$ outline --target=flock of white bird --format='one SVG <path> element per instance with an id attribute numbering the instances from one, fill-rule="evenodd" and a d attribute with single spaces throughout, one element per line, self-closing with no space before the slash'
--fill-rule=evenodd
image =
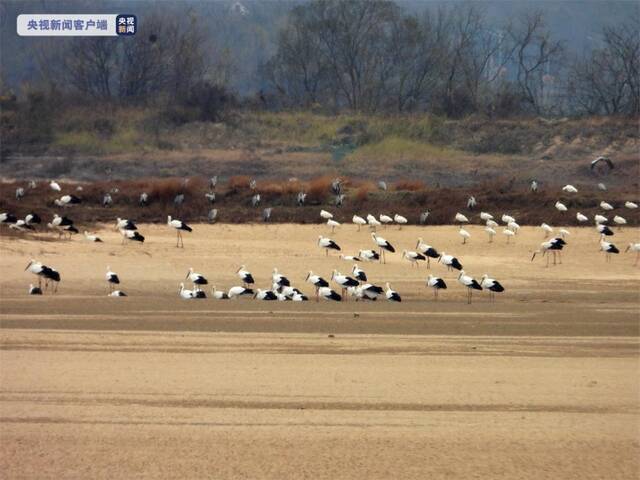
<path id="1" fill-rule="evenodd" d="M 378 261 L 386 264 L 386 255 L 396 253 L 395 247 L 376 232 L 377 227 L 395 224 L 400 229 L 409 222 L 406 217 L 398 214 L 391 216 L 382 214 L 377 217 L 369 214 L 365 216 L 354 215 L 351 220 L 359 232 L 363 226 L 370 228 L 374 249 L 360 249 L 357 255 L 338 255 L 342 260 L 353 262 L 351 276 L 334 269 L 328 281 L 310 270 L 305 280 L 315 288 L 315 300 L 341 301 L 351 297 L 357 300 L 376 300 L 382 297 L 391 302 L 402 302 L 402 296 L 386 282 L 384 288 L 371 283 L 362 267 L 362 262 Z M 487 290 L 491 302 L 504 288 L 500 282 L 486 274 L 478 280 L 465 273 L 459 259 L 435 248 L 418 238 L 415 250 L 403 250 L 402 255 L 412 266 L 418 267 L 420 262 L 425 262 L 428 269 L 432 258 L 450 270 L 458 270 L 457 281 L 467 290 L 467 302 L 471 303 L 473 290 Z M 288 278 L 274 269 L 268 289 L 255 288 L 254 276 L 243 265 L 235 272 L 243 284 L 222 291 L 213 286 L 210 290 L 211 297 L 217 300 L 226 300 L 248 295 L 258 300 L 293 301 L 305 301 L 309 299 L 301 290 L 292 286 Z M 565 240 L 571 233 L 565 229 L 558 229 L 558 236 L 552 236 L 555 228 L 543 222 L 540 226 L 545 239 L 533 254 L 531 261 L 539 254 L 546 258 L 546 265 L 562 262 L 561 252 L 567 244 Z M 54 268 L 32 259 L 24 270 L 37 276 L 38 286 L 30 285 L 29 294 L 41 294 L 49 288 L 55 293 L 61 278 L 60 273 Z M 600 241 L 600 250 L 604 253 L 607 262 L 611 261 L 611 255 L 620 253 L 619 249 L 605 238 L 615 235 L 608 225 L 609 219 L 603 214 L 596 214 L 593 219 Z M 187 289 L 184 282 L 180 283 L 178 294 L 183 299 L 208 298 L 202 287 L 210 282 L 191 267 L 185 277 L 193 286 Z M 145 238 L 133 220 L 116 218 L 115 229 L 121 233 L 123 244 L 130 241 L 144 242 Z M 36 213 L 30 213 L 21 220 L 8 213 L 0 213 L 0 222 L 18 230 L 29 230 L 42 221 Z M 55 214 L 47 226 L 57 231 L 61 237 L 79 232 L 69 217 Z M 184 248 L 183 232 L 192 232 L 192 228 L 183 221 L 167 216 L 167 227 L 176 231 L 176 247 Z M 500 226 L 492 214 L 483 211 L 478 214 L 490 244 Z M 516 236 L 520 227 L 513 216 L 504 213 L 500 219 L 504 226 L 502 233 L 509 244 Z M 107 267 L 105 278 L 109 288 L 109 296 L 118 297 L 127 296 L 125 292 L 117 288 L 120 283 L 119 275 Z M 471 233 L 463 227 L 471 221 L 466 215 L 457 212 L 453 220 L 458 226 L 463 245 L 470 241 Z M 448 288 L 445 279 L 429 274 L 425 284 L 432 289 L 436 300 L 440 291 Z M 343 251 L 337 242 L 327 236 L 319 235 L 317 244 L 328 256 L 330 251 Z M 320 216 L 333 233 L 342 226 L 328 210 L 320 210 Z M 57 206 L 77 205 L 81 201 L 73 195 L 64 195 L 54 201 Z M 640 261 L 640 243 L 630 243 L 625 250 L 636 253 L 635 266 Z M 625 217 L 615 215 L 612 222 L 620 228 L 627 224 Z M 103 242 L 97 235 L 84 231 L 84 239 L 93 242 Z M 561 190 L 568 194 L 578 193 L 578 189 L 567 184 Z M 602 201 L 599 206 L 606 212 L 614 210 L 612 204 Z M 587 216 L 577 211 L 576 218 L 579 224 L 589 221 Z M 554 205 L 559 212 L 568 212 L 566 205 L 559 201 Z M 637 203 L 627 201 L 623 206 L 628 209 L 638 209 Z M 466 207 L 473 208 L 478 202 L 471 196 Z M 55 182 L 50 183 L 51 190 L 60 192 L 60 186 Z"/>

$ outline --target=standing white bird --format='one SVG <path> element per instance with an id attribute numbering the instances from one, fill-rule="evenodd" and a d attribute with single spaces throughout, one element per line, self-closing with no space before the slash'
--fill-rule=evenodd
<path id="1" fill-rule="evenodd" d="M 507 226 L 508 229 L 513 231 L 516 235 L 517 234 L 520 228 L 520 225 L 514 221 L 510 222 L 509 222 Z"/>
<path id="2" fill-rule="evenodd" d="M 345 292 L 348 287 L 357 287 L 360 283 L 359 281 L 351 277 L 342 274 L 336 270 L 333 270 L 331 280 L 341 286 L 342 292 L 342 296 L 344 296 Z"/>
<path id="3" fill-rule="evenodd" d="M 626 201 L 624 205 L 626 208 L 631 209 L 636 209 L 638 208 L 638 204 L 631 201 Z"/>
<path id="4" fill-rule="evenodd" d="M 597 214 L 595 215 L 594 216 L 594 221 L 596 225 L 603 224 L 608 222 L 608 218 L 602 215 L 598 214 Z"/>
<path id="5" fill-rule="evenodd" d="M 290 280 L 285 276 L 279 273 L 277 268 L 274 268 L 272 274 L 272 283 L 276 284 L 281 287 L 286 286 L 291 286 Z"/>
<path id="6" fill-rule="evenodd" d="M 202 275 L 193 271 L 195 270 L 191 267 L 190 267 L 186 275 L 185 279 L 189 279 L 193 284 L 194 286 L 194 290 L 196 285 L 204 285 L 208 284 L 208 280 Z"/>
<path id="7" fill-rule="evenodd" d="M 588 221 L 588 217 L 583 214 L 579 212 L 577 212 L 576 217 L 577 221 L 581 223 Z"/>
<path id="8" fill-rule="evenodd" d="M 381 214 L 379 216 L 379 220 L 382 224 L 386 226 L 386 225 L 391 223 L 393 222 L 393 218 L 387 215 Z"/>
<path id="9" fill-rule="evenodd" d="M 447 270 L 451 270 L 452 268 L 458 270 L 462 270 L 463 267 L 457 258 L 451 255 L 449 255 L 444 252 L 442 252 L 439 259 L 439 262 L 444 264 L 447 268 Z"/>
<path id="10" fill-rule="evenodd" d="M 386 263 L 386 256 L 385 251 L 393 253 L 395 252 L 395 248 L 385 239 L 381 237 L 376 235 L 375 233 L 371 233 L 371 237 L 378 247 L 379 247 L 383 263 L 387 264 Z"/>
<path id="11" fill-rule="evenodd" d="M 373 230 L 377 229 L 375 228 L 381 225 L 381 224 L 373 215 L 369 214 L 367 216 L 367 222 L 370 228 L 372 228 Z"/>
<path id="12" fill-rule="evenodd" d="M 446 283 L 442 278 L 431 275 L 429 275 L 426 282 L 426 286 L 432 288 L 434 292 L 434 297 L 436 301 L 437 301 L 440 288 L 441 289 L 446 289 L 447 287 Z"/>
<path id="13" fill-rule="evenodd" d="M 475 197 L 470 195 L 467 201 L 467 208 L 471 210 L 472 210 L 476 207 L 477 203 L 477 201 Z"/>
<path id="14" fill-rule="evenodd" d="M 636 253 L 636 259 L 633 266 L 637 266 L 640 260 L 640 243 L 636 243 L 632 242 L 631 243 L 630 242 L 625 250 L 625 253 L 630 251 Z"/>
<path id="15" fill-rule="evenodd" d="M 600 206 L 603 210 L 610 211 L 614 209 L 614 207 L 610 204 L 604 201 L 600 201 Z"/>
<path id="16" fill-rule="evenodd" d="M 463 239 L 463 240 L 462 244 L 466 244 L 467 238 L 468 240 L 471 236 L 471 234 L 466 230 L 461 227 L 460 228 L 458 233 Z"/>
<path id="17" fill-rule="evenodd" d="M 324 219 L 331 219 L 333 218 L 333 214 L 325 210 L 321 210 L 320 212 L 320 216 Z"/>
<path id="18" fill-rule="evenodd" d="M 407 218 L 398 214 L 396 214 L 395 213 L 394 218 L 395 223 L 399 225 L 399 229 L 401 229 L 403 224 L 404 225 L 408 223 L 408 222 Z"/>
<path id="19" fill-rule="evenodd" d="M 332 219 L 328 219 L 327 222 L 327 227 L 328 225 L 331 229 L 332 234 L 335 230 L 335 228 L 339 227 L 341 224 L 338 222 Z"/>
<path id="20" fill-rule="evenodd" d="M 176 247 L 182 246 L 184 249 L 184 245 L 182 237 L 182 231 L 192 232 L 192 228 L 182 221 L 177 219 L 172 219 L 172 217 L 168 215 L 167 220 L 167 225 L 175 229 L 177 234 L 177 240 Z"/>
<path id="21" fill-rule="evenodd" d="M 458 213 L 455 214 L 455 218 L 453 219 L 457 222 L 462 223 L 467 223 L 469 222 L 468 218 L 464 215 L 458 212 Z"/>
<path id="22" fill-rule="evenodd" d="M 492 215 L 489 213 L 485 212 L 481 212 L 480 214 L 480 218 L 484 221 L 491 220 L 493 220 L 493 215 Z"/>
<path id="23" fill-rule="evenodd" d="M 458 278 L 458 282 L 462 285 L 467 288 L 467 303 L 470 304 L 472 303 L 472 290 L 482 290 L 482 286 L 473 278 L 466 274 L 464 270 L 461 270 Z"/>
<path id="24" fill-rule="evenodd" d="M 367 276 L 364 270 L 363 270 L 356 264 L 354 264 L 352 268 L 352 274 L 356 280 L 357 280 L 361 282 L 366 282 L 367 280 Z"/>
<path id="25" fill-rule="evenodd" d="M 531 261 L 533 261 L 538 253 L 542 253 L 542 256 L 546 256 L 546 267 L 550 266 L 549 265 L 549 258 L 551 256 L 546 254 L 551 251 L 553 255 L 553 264 L 556 265 L 556 254 L 560 255 L 560 252 L 563 248 L 566 243 L 562 239 L 556 238 L 552 239 L 541 243 L 540 248 L 533 253 Z M 560 258 L 560 264 L 561 262 L 561 256 Z"/>
<path id="26" fill-rule="evenodd" d="M 533 180 L 530 185 L 530 190 L 535 193 L 538 191 L 538 182 L 535 180 Z"/>
<path id="27" fill-rule="evenodd" d="M 318 239 L 318 246 L 326 250 L 325 251 L 326 256 L 328 256 L 329 250 L 334 250 L 341 251 L 340 247 L 336 242 L 331 239 L 327 237 L 319 236 Z"/>
<path id="28" fill-rule="evenodd" d="M 433 258 L 435 259 L 440 257 L 439 252 L 435 248 L 428 244 L 424 243 L 422 238 L 418 238 L 416 246 L 417 251 L 421 253 L 426 257 L 427 261 L 427 268 L 430 269 L 430 259 Z"/>
<path id="29" fill-rule="evenodd" d="M 563 239 L 571 234 L 570 233 L 568 230 L 567 230 L 562 228 L 558 230 L 559 233 L 561 238 Z"/>
<path id="30" fill-rule="evenodd" d="M 385 295 L 388 301 L 396 302 L 400 302 L 402 301 L 401 297 L 398 293 L 398 292 L 392 289 L 391 288 L 389 283 L 387 282 L 385 286 L 386 286 Z"/>
<path id="31" fill-rule="evenodd" d="M 402 257 L 407 259 L 411 264 L 412 268 L 414 265 L 419 268 L 419 261 L 425 261 L 427 257 L 424 255 L 420 253 L 414 251 L 410 251 L 404 250 L 403 253 Z"/>
<path id="32" fill-rule="evenodd" d="M 506 236 L 507 240 L 507 242 L 505 243 L 509 244 L 511 238 L 515 237 L 515 233 L 513 230 L 506 228 L 508 229 L 504 229 L 502 233 Z"/>
<path id="33" fill-rule="evenodd" d="M 600 224 L 596 225 L 597 232 L 601 235 L 609 236 L 613 236 L 615 234 L 614 233 L 608 226 Z"/>
<path id="34" fill-rule="evenodd" d="M 501 221 L 505 224 L 507 224 L 511 222 L 515 222 L 515 218 L 507 214 L 503 214 L 501 218 Z"/>
<path id="35" fill-rule="evenodd" d="M 56 182 L 52 180 L 51 181 L 49 184 L 49 187 L 53 190 L 60 193 L 61 189 L 60 185 Z"/>
<path id="36" fill-rule="evenodd" d="M 358 226 L 358 231 L 360 231 L 361 226 L 363 226 L 367 224 L 367 221 L 363 218 L 357 215 L 354 215 L 352 218 L 352 223 L 353 223 Z"/>
<path id="37" fill-rule="evenodd" d="M 614 215 L 613 222 L 615 223 L 621 228 L 622 226 L 627 224 L 627 222 L 625 218 L 617 215 L 615 217 Z"/>
<path id="38" fill-rule="evenodd" d="M 558 211 L 562 212 L 566 212 L 568 210 L 566 206 L 562 202 L 558 201 L 555 203 L 555 207 Z"/>
<path id="39" fill-rule="evenodd" d="M 563 187 L 562 186 L 562 191 L 566 192 L 567 193 L 577 193 L 578 191 L 578 189 L 572 185 L 568 184 Z"/>
<path id="40" fill-rule="evenodd" d="M 488 226 L 486 226 L 484 230 L 487 234 L 489 238 L 489 243 L 491 243 L 493 242 L 493 238 L 496 234 L 496 231 L 492 228 Z"/>
<path id="41" fill-rule="evenodd" d="M 316 295 L 316 302 L 319 298 L 319 289 L 329 287 L 329 283 L 325 279 L 318 275 L 313 273 L 312 271 L 309 271 L 307 276 L 305 280 L 306 282 L 311 284 L 315 287 Z"/>
<path id="42" fill-rule="evenodd" d="M 499 225 L 497 222 L 491 219 L 488 219 L 486 222 L 486 226 L 494 229 L 498 227 Z"/>
<path id="43" fill-rule="evenodd" d="M 255 283 L 254 279 L 250 271 L 246 270 L 246 269 L 245 265 L 241 265 L 239 269 L 238 269 L 236 273 L 243 283 L 244 286 L 247 287 Z"/>
<path id="44" fill-rule="evenodd" d="M 540 226 L 541 229 L 545 232 L 544 234 L 544 238 L 546 238 L 553 232 L 553 228 L 549 225 L 546 223 L 542 223 Z"/>
<path id="45" fill-rule="evenodd" d="M 481 279 L 480 285 L 484 290 L 488 290 L 489 292 L 490 301 L 493 302 L 495 301 L 495 293 L 504 292 L 504 287 L 496 280 L 489 277 L 488 274 L 484 274 Z"/>
<path id="46" fill-rule="evenodd" d="M 114 289 L 114 285 L 116 285 L 120 284 L 120 281 L 118 276 L 115 272 L 111 271 L 110 266 L 107 266 L 107 271 L 105 276 L 110 288 L 110 294 Z"/>
<path id="47" fill-rule="evenodd" d="M 607 262 L 611 262 L 611 254 L 619 254 L 619 250 L 618 249 L 613 243 L 607 242 L 604 239 L 604 235 L 601 236 L 600 245 L 600 250 L 604 252 L 605 253 L 605 257 Z"/>

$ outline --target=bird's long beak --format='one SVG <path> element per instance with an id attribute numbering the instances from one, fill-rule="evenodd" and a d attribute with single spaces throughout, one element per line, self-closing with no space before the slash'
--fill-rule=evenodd
<path id="1" fill-rule="evenodd" d="M 532 257 L 531 260 L 532 261 L 533 261 L 537 253 L 538 252 L 534 252 Z"/>
<path id="2" fill-rule="evenodd" d="M 625 253 L 629 251 L 630 250 L 630 246 L 627 246 L 626 250 L 625 248 Z"/>
<path id="3" fill-rule="evenodd" d="M 31 260 L 25 268 L 24 271 L 25 271 L 30 267 L 33 262 Z"/>
<path id="4" fill-rule="evenodd" d="M 417 250 L 420 243 L 420 241 L 417 241 L 415 249 L 416 248 Z"/>
<path id="5" fill-rule="evenodd" d="M 309 278 L 310 276 L 310 273 L 308 273 L 305 279 L 306 282 Z"/>
<path id="6" fill-rule="evenodd" d="M 189 271 L 185 277 L 186 280 L 189 276 L 189 272 L 190 273 Z"/>

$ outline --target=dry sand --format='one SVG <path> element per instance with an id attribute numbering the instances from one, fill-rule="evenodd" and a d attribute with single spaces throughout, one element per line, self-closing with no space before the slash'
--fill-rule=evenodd
<path id="1" fill-rule="evenodd" d="M 326 227 L 285 225 L 215 226 L 194 225 L 194 233 L 185 235 L 185 250 L 176 250 L 174 233 L 163 226 L 141 225 L 146 244 L 121 246 L 119 235 L 108 228 L 99 232 L 106 244 L 1 238 L 0 465 L 0 478 L 329 478 L 520 478 L 638 478 L 640 471 L 639 271 L 631 254 L 621 254 L 606 264 L 593 229 L 573 229 L 561 266 L 545 268 L 543 261 L 530 262 L 532 252 L 543 239 L 539 229 L 525 228 L 510 246 L 503 237 L 488 245 L 480 226 L 471 227 L 471 244 L 461 246 L 456 227 L 390 228 L 379 232 L 399 249 L 413 249 L 417 237 L 459 257 L 469 275 L 491 274 L 508 289 L 491 305 L 483 291 L 467 306 L 463 290 L 441 264 L 430 269 L 450 284 L 437 303 L 424 287 L 427 268 L 413 269 L 395 253 L 385 265 L 363 264 L 373 283 L 389 282 L 403 297 L 403 303 L 293 303 L 241 301 L 180 301 L 176 292 L 190 265 L 219 287 L 239 284 L 233 272 L 244 262 L 263 288 L 274 265 L 306 293 L 312 290 L 302 282 L 309 268 L 329 278 L 332 267 L 348 273 L 352 265 L 319 251 L 315 243 Z M 32 256 L 58 269 L 63 277 L 58 296 L 28 297 L 25 291 L 33 276 L 22 270 Z M 372 246 L 369 234 L 346 225 L 332 236 L 348 255 Z M 106 298 L 105 266 L 119 273 L 128 298 Z M 640 235 L 637 229 L 624 229 L 611 239 L 621 248 Z"/>

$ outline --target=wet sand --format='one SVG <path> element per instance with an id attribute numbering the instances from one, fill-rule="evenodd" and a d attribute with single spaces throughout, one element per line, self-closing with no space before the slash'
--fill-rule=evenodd
<path id="1" fill-rule="evenodd" d="M 108 229 L 99 232 L 106 244 L 1 239 L 0 323 L 0 478 L 556 478 L 637 478 L 640 473 L 639 269 L 633 266 L 634 256 L 621 254 L 606 264 L 592 229 L 573 229 L 562 265 L 547 268 L 530 254 L 542 240 L 540 229 L 524 228 L 511 246 L 502 238 L 488 245 L 480 227 L 471 226 L 471 244 L 461 246 L 456 227 L 384 229 L 379 232 L 399 249 L 414 249 L 417 236 L 460 259 L 468 273 L 477 277 L 488 272 L 508 289 L 493 305 L 481 291 L 468 306 L 463 289 L 440 264 L 430 269 L 450 284 L 437 303 L 423 285 L 430 270 L 413 268 L 396 253 L 385 264 L 362 264 L 374 284 L 390 283 L 403 297 L 403 303 L 293 303 L 241 301 L 180 301 L 176 290 L 191 265 L 220 288 L 238 284 L 233 272 L 244 262 L 263 289 L 274 265 L 306 293 L 313 293 L 303 280 L 309 268 L 328 278 L 333 267 L 348 273 L 352 264 L 324 255 L 315 244 L 323 226 L 195 226 L 182 251 L 174 248 L 175 234 L 162 226 L 140 226 L 149 242 L 121 247 L 118 234 Z M 32 256 L 58 269 L 64 277 L 57 296 L 29 297 L 25 291 L 33 276 L 22 270 Z M 332 236 L 349 255 L 372 245 L 368 233 L 346 225 Z M 127 298 L 106 298 L 105 266 L 119 273 Z M 640 235 L 638 230 L 624 229 L 612 238 L 619 248 Z"/>

